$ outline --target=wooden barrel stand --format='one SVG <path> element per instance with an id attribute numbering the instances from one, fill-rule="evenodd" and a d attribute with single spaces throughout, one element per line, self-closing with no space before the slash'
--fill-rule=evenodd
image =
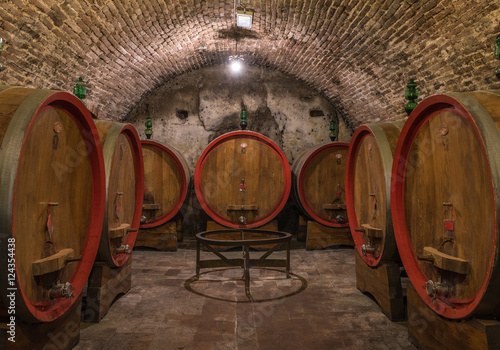
<path id="1" fill-rule="evenodd" d="M 354 246 L 354 244 L 349 227 L 331 227 L 323 225 L 315 221 L 308 220 L 306 228 L 306 249 L 309 250 L 322 249 L 338 245 Z"/>
<path id="2" fill-rule="evenodd" d="M 383 313 L 392 321 L 401 321 L 406 319 L 404 291 L 402 287 L 400 273 L 400 265 L 394 262 L 385 262 L 381 263 L 375 267 L 368 266 L 363 260 L 357 250 L 355 250 L 356 272 L 356 287 L 363 293 L 368 293 L 375 299 Z"/>
<path id="3" fill-rule="evenodd" d="M 84 322 L 89 323 L 98 323 L 106 315 L 115 299 L 119 296 L 128 292 L 131 287 L 131 263 L 132 257 L 130 257 L 125 264 L 119 267 L 110 267 L 106 262 L 99 262 L 95 263 L 89 278 L 88 283 L 87 293 L 83 300 L 83 313 L 82 317 Z"/>
<path id="4" fill-rule="evenodd" d="M 478 349 L 476 350 L 500 349 L 500 322 L 493 319 L 484 319 L 474 318 L 466 320 L 454 320 L 445 318 L 440 316 L 431 310 L 417 293 L 411 283 L 408 283 L 407 290 L 408 314 L 408 327 L 409 339 L 418 349 L 433 350 Z"/>
<path id="5" fill-rule="evenodd" d="M 9 324 L 10 320 L 4 317 L 0 318 L 0 349 L 11 350 L 24 350 L 28 349 L 32 350 L 53 349 L 68 350 L 73 348 L 78 344 L 80 337 L 81 309 L 82 301 L 81 294 L 65 314 L 54 321 L 42 323 L 27 323 L 16 319 L 15 324 L 15 343 L 8 339 L 13 335 L 8 333 L 11 329 Z"/>
<path id="6" fill-rule="evenodd" d="M 141 228 L 138 234 L 135 245 L 137 247 L 142 247 L 153 248 L 162 251 L 177 251 L 179 238 L 182 237 L 182 231 L 178 227 L 178 222 L 172 220 L 156 227 L 148 228 Z"/>

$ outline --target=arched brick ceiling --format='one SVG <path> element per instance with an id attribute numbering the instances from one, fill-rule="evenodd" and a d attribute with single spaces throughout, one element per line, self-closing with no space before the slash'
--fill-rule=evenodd
<path id="1" fill-rule="evenodd" d="M 336 105 L 351 126 L 366 122 L 402 118 L 404 87 L 409 77 L 419 80 L 421 97 L 440 91 L 500 88 L 492 70 L 500 63 L 493 58 L 493 41 L 500 32 L 500 1 L 484 0 L 402 0 L 245 0 L 245 5 L 256 10 L 251 30 L 234 30 L 233 1 L 169 0 L 122 0 L 118 1 L 96 0 L 14 0 L 0 2 L 0 35 L 6 41 L 0 61 L 7 69 L 0 73 L 0 83 L 33 87 L 71 90 L 77 77 L 81 76 L 88 82 L 89 92 L 86 102 L 90 109 L 104 119 L 122 119 L 145 94 L 174 77 L 202 67 L 226 63 L 229 55 L 234 54 L 234 35 L 238 35 L 238 53 L 243 54 L 248 64 L 279 70 L 300 80 L 319 91 Z"/>

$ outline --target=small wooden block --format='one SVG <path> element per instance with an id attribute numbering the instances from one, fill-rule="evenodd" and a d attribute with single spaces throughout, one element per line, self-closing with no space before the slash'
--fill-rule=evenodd
<path id="1" fill-rule="evenodd" d="M 404 293 L 401 282 L 400 272 L 400 268 L 398 264 L 393 262 L 387 263 L 383 263 L 376 267 L 372 267 L 368 266 L 355 248 L 356 278 L 356 285 L 359 290 L 364 293 L 369 293 L 375 299 L 383 313 L 392 321 L 402 321 L 406 319 L 406 302 L 404 298 Z"/>
<path id="2" fill-rule="evenodd" d="M 368 224 L 363 224 L 361 225 L 364 229 L 364 231 L 367 236 L 377 238 L 383 238 L 383 231 L 381 228 L 377 228 L 372 226 Z"/>
<path id="3" fill-rule="evenodd" d="M 316 249 L 323 249 L 332 246 L 337 245 L 341 245 L 354 246 L 353 239 L 349 227 L 338 228 L 328 227 L 314 221 L 307 221 L 307 231 L 306 248 L 307 250 Z"/>
<path id="4" fill-rule="evenodd" d="M 480 319 L 460 320 L 452 320 L 441 317 L 428 307 L 415 290 L 411 283 L 408 283 L 407 290 L 408 312 L 408 329 L 410 341 L 419 349 L 440 350 L 446 350 L 467 349 L 476 350 L 500 349 L 500 322 L 496 320 L 484 320 Z"/>
<path id="5" fill-rule="evenodd" d="M 84 299 L 83 320 L 87 323 L 98 323 L 106 315 L 117 296 L 127 293 L 131 287 L 131 262 L 132 258 L 131 256 L 123 266 L 116 268 L 112 268 L 104 263 L 95 263 L 88 281 L 87 295 Z"/>
<path id="6" fill-rule="evenodd" d="M 160 205 L 158 204 L 152 204 L 144 203 L 142 207 L 143 210 L 158 210 L 160 209 Z"/>
<path id="7" fill-rule="evenodd" d="M 37 260 L 32 263 L 32 272 L 34 276 L 39 276 L 43 275 L 63 269 L 66 265 L 66 259 L 71 255 L 73 255 L 74 250 L 70 248 L 66 248 L 59 251 L 57 253 L 42 259 Z"/>
<path id="8" fill-rule="evenodd" d="M 330 204 L 324 204 L 323 207 L 324 210 L 346 210 L 346 204 L 342 203 L 337 204 L 333 203 L 328 203 Z"/>
<path id="9" fill-rule="evenodd" d="M 443 270 L 449 271 L 461 274 L 468 274 L 468 261 L 463 259 L 452 256 L 441 252 L 434 248 L 430 247 L 424 247 L 424 253 L 429 256 L 429 259 L 433 261 L 433 264 L 437 267 Z"/>
<path id="10" fill-rule="evenodd" d="M 298 227 L 297 240 L 301 241 L 305 241 L 307 237 L 307 220 L 304 216 L 300 215 L 299 216 L 299 222 Z"/>
<path id="11" fill-rule="evenodd" d="M 175 218 L 177 235 L 177 240 L 178 242 L 182 242 L 183 240 L 183 236 L 182 221 L 182 217 L 181 215 L 177 215 Z"/>
<path id="12" fill-rule="evenodd" d="M 110 229 L 108 231 L 108 238 L 112 239 L 117 238 L 121 238 L 125 236 L 126 236 L 129 231 L 130 227 L 130 224 L 121 224 L 119 227 Z"/>
<path id="13" fill-rule="evenodd" d="M 240 239 L 240 233 L 242 229 L 234 229 L 234 233 L 220 234 L 210 236 L 211 238 L 215 238 L 223 240 Z M 274 220 L 264 225 L 254 229 L 257 229 L 271 231 L 278 231 L 278 224 L 276 220 Z M 221 225 L 215 221 L 209 220 L 207 223 L 207 231 L 215 230 L 228 229 L 227 227 Z M 251 247 L 258 250 L 267 250 L 273 247 L 275 244 L 268 244 L 266 245 L 256 245 Z M 212 246 L 219 251 L 224 251 L 235 247 L 221 246 Z M 251 239 L 252 236 L 247 234 L 246 237 Z M 257 238 L 262 238 L 263 236 L 261 233 Z M 276 236 L 269 235 L 269 238 Z"/>
<path id="14" fill-rule="evenodd" d="M 242 205 L 238 204 L 232 205 L 231 204 L 227 206 L 227 210 L 230 211 L 254 211 L 258 210 L 258 206 L 256 205 L 246 204 L 248 205 Z"/>
<path id="15" fill-rule="evenodd" d="M 142 228 L 139 230 L 135 244 L 135 247 L 147 247 L 152 248 L 163 251 L 177 251 L 178 247 L 177 240 L 176 221 L 169 221 L 164 224 L 157 227 L 151 228 Z"/>
<path id="16" fill-rule="evenodd" d="M 66 313 L 54 321 L 42 323 L 27 323 L 23 322 L 16 317 L 15 334 L 15 342 L 12 342 L 7 339 L 12 336 L 8 333 L 9 329 L 7 325 L 9 318 L 0 317 L 0 349 L 13 350 L 20 350 L 33 349 L 38 350 L 51 349 L 66 350 L 73 349 L 78 343 L 80 339 L 81 310 L 82 308 L 82 294 L 78 298 Z"/>

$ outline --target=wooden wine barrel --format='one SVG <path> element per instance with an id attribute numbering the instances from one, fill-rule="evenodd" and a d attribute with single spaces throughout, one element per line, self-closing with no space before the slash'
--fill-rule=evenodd
<path id="1" fill-rule="evenodd" d="M 142 212 L 144 180 L 144 171 L 141 144 L 137 131 L 131 124 L 101 121 L 96 121 L 96 125 L 102 146 L 106 175 L 106 207 L 104 221 L 99 249 L 99 259 L 107 262 L 109 266 L 114 267 L 123 266 L 127 261 L 133 248 L 136 239 Z"/>
<path id="2" fill-rule="evenodd" d="M 0 224 L 1 228 L 0 243 L 0 293 L 4 311 L 11 306 L 10 293 L 15 293 L 15 317 L 28 322 L 50 322 L 65 314 L 79 297 L 91 271 L 98 249 L 104 215 L 105 193 L 105 184 L 103 156 L 97 131 L 89 112 L 80 100 L 71 94 L 64 92 L 0 86 Z"/>
<path id="3" fill-rule="evenodd" d="M 344 142 L 331 142 L 326 144 L 310 148 L 301 153 L 294 162 L 292 166 L 293 183 L 292 190 L 294 200 L 297 206 L 302 212 L 306 216 L 326 226 L 339 228 L 349 226 L 346 209 L 345 196 L 345 176 L 346 162 L 349 144 Z"/>
<path id="4" fill-rule="evenodd" d="M 377 266 L 382 262 L 400 262 L 394 235 L 392 221 L 390 195 L 390 184 L 394 151 L 404 122 L 393 122 L 395 123 L 364 124 L 357 128 L 351 140 L 347 157 L 346 176 L 345 180 L 347 212 L 349 219 L 351 233 L 357 249 L 366 264 L 373 267 Z"/>
<path id="5" fill-rule="evenodd" d="M 481 91 L 468 93 L 451 93 L 430 96 L 420 103 L 412 113 L 403 128 L 395 151 L 391 183 L 391 203 L 396 241 L 405 269 L 412 284 L 425 303 L 438 314 L 447 318 L 454 319 L 487 314 L 500 315 L 500 247 L 498 215 L 500 211 L 500 133 L 498 129 L 500 121 L 500 96 L 492 92 Z"/>
<path id="6" fill-rule="evenodd" d="M 282 210 L 289 196 L 291 184 L 291 177 L 289 165 L 285 155 L 273 141 L 259 133 L 248 131 L 233 131 L 220 136 L 208 145 L 197 162 L 194 179 L 196 194 L 201 206 L 210 217 L 221 225 L 232 228 L 252 228 L 261 226 L 269 222 Z"/>
<path id="7" fill-rule="evenodd" d="M 147 220 L 141 224 L 140 228 L 152 228 L 160 226 L 172 219 L 179 211 L 187 200 L 190 188 L 190 172 L 187 163 L 181 154 L 171 146 L 152 141 L 141 140 L 144 163 L 144 190 L 143 217 Z"/>

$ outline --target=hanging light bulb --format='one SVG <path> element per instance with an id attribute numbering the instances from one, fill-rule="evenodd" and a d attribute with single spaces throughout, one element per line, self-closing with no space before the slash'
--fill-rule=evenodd
<path id="1" fill-rule="evenodd" d="M 230 60 L 230 67 L 232 72 L 237 73 L 241 71 L 242 67 L 242 62 L 239 58 L 235 58 L 235 59 Z"/>

